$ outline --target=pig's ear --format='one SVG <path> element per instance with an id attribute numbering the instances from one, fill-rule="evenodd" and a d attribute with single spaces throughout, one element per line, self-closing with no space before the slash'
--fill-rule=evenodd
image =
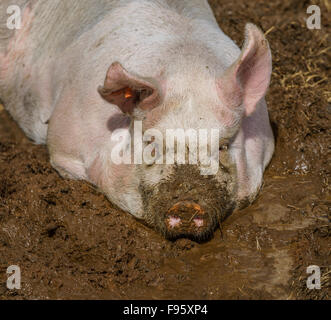
<path id="1" fill-rule="evenodd" d="M 272 59 L 270 49 L 267 41 L 262 31 L 256 26 L 250 23 L 246 25 L 245 32 L 245 42 L 241 54 L 237 60 L 225 73 L 221 79 L 217 81 L 218 92 L 221 100 L 222 100 L 231 108 L 237 107 L 238 103 L 244 106 L 246 115 L 250 115 L 255 111 L 257 103 L 264 97 L 269 86 L 272 69 Z"/>
<path id="2" fill-rule="evenodd" d="M 145 111 L 150 110 L 158 106 L 160 102 L 160 91 L 155 81 L 151 79 L 141 78 L 130 74 L 124 69 L 120 63 L 114 62 L 110 67 L 107 73 L 104 85 L 99 87 L 98 90 L 101 96 L 107 101 L 118 106 L 124 113 L 132 114 L 135 108 L 138 108 Z"/>

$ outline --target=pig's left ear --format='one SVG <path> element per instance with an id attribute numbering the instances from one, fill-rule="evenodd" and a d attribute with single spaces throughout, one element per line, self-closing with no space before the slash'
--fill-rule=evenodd
<path id="1" fill-rule="evenodd" d="M 262 31 L 256 26 L 250 23 L 246 25 L 245 32 L 245 42 L 241 54 L 237 60 L 225 73 L 221 79 L 217 81 L 218 92 L 221 100 L 222 100 L 231 108 L 238 107 L 238 103 L 244 106 L 246 115 L 250 115 L 255 111 L 257 103 L 264 97 L 269 86 L 272 69 L 272 59 L 270 49 L 267 41 Z"/>
<path id="2" fill-rule="evenodd" d="M 103 87 L 101 85 L 98 89 L 99 94 L 107 101 L 116 105 L 120 108 L 123 113 L 133 114 L 135 107 L 145 111 L 150 110 L 158 106 L 161 101 L 160 91 L 155 81 L 151 79 L 142 78 L 129 73 L 124 69 L 120 63 L 116 62 L 109 67 Z"/>

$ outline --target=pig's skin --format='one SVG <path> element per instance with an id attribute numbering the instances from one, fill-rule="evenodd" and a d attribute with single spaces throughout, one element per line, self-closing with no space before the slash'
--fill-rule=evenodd
<path id="1" fill-rule="evenodd" d="M 228 153 L 234 168 L 227 187 L 232 199 L 238 206 L 244 201 L 254 199 L 262 183 L 263 173 L 273 154 L 274 142 L 264 98 L 265 89 L 248 94 L 260 97 L 255 109 L 249 110 L 236 86 L 225 94 L 221 90 L 232 84 L 230 76 L 241 51 L 219 28 L 210 7 L 205 0 L 152 0 L 148 1 L 142 0 L 65 0 L 2 0 L 0 6 L 1 22 L 5 21 L 6 8 L 11 4 L 19 5 L 23 10 L 23 28 L 14 34 L 1 24 L 0 31 L 0 96 L 6 108 L 30 138 L 37 143 L 47 143 L 50 153 L 52 165 L 65 177 L 88 180 L 99 186 L 115 204 L 139 218 L 145 219 L 143 201 L 139 188 L 142 181 L 149 186 L 157 185 L 163 178 L 172 174 L 173 166 L 167 166 L 161 170 L 157 165 L 147 169 L 143 166 L 129 165 L 117 166 L 111 163 L 109 155 L 113 146 L 110 141 L 112 126 L 106 125 L 121 115 L 118 107 L 102 99 L 96 89 L 104 83 L 107 71 L 112 63 L 119 62 L 130 74 L 157 80 L 163 100 L 158 107 L 144 114 L 144 129 L 153 127 L 163 132 L 170 128 L 219 128 L 222 137 L 230 139 Z M 268 86 L 271 72 L 271 60 L 269 48 L 261 33 L 252 24 L 246 27 L 246 44 L 241 57 L 250 50 L 250 43 L 261 48 L 252 54 L 261 60 L 256 68 L 257 74 Z M 223 181 L 223 173 L 219 172 L 215 179 Z"/>

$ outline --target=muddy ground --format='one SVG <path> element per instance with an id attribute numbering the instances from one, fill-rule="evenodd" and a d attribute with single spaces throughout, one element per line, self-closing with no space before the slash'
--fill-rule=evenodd
<path id="1" fill-rule="evenodd" d="M 330 42 L 327 31 L 330 26 L 330 1 L 313 2 L 321 6 L 322 28 L 318 30 L 308 30 L 305 23 L 306 9 L 312 2 L 302 0 L 282 1 L 246 0 L 210 1 L 221 27 L 241 46 L 243 39 L 244 24 L 249 21 L 256 23 L 267 33 L 273 54 L 273 78 L 267 98 L 272 122 L 277 141 L 275 155 L 265 175 L 263 190 L 253 205 L 230 216 L 210 241 L 200 244 L 182 238 L 172 243 L 138 222 L 129 215 L 113 207 L 104 196 L 87 183 L 61 179 L 50 166 L 46 148 L 29 142 L 4 111 L 0 111 L 0 299 L 227 299 L 330 299 L 330 195 L 329 191 L 330 159 L 328 152 L 330 147 L 330 58 L 329 54 Z M 20 265 L 22 274 L 22 289 L 11 291 L 6 288 L 6 270 L 9 265 Z M 317 264 L 321 269 L 322 290 L 307 290 L 306 285 L 306 267 Z"/>

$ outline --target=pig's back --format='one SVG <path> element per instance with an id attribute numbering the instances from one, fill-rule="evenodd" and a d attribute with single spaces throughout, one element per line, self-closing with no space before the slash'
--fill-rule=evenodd
<path id="1" fill-rule="evenodd" d="M 95 78 L 99 84 L 103 81 L 107 70 L 112 62 L 118 61 L 128 70 L 141 76 L 153 77 L 159 74 L 162 70 L 169 74 L 186 72 L 178 67 L 185 68 L 185 62 L 203 59 L 209 62 L 209 67 L 214 68 L 215 73 L 220 73 L 236 59 L 240 52 L 239 48 L 220 29 L 206 0 L 127 0 L 125 1 L 114 1 L 113 7 L 104 15 L 104 19 L 100 20 L 83 34 L 73 42 L 67 50 L 63 62 L 70 68 L 76 66 L 72 73 L 82 72 L 81 78 L 91 77 L 90 71 L 93 67 Z M 80 59 L 75 61 L 74 57 L 79 53 Z"/>
<path id="2" fill-rule="evenodd" d="M 5 51 L 9 41 L 15 32 L 7 28 L 7 8 L 11 5 L 17 5 L 23 10 L 28 6 L 32 6 L 32 11 L 34 19 L 30 34 L 34 42 L 35 52 L 35 58 L 46 52 L 60 51 L 67 47 L 81 35 L 86 31 L 92 28 L 113 10 L 119 8 L 133 5 L 139 8 L 137 14 L 141 15 L 145 14 L 140 10 L 144 10 L 148 7 L 169 8 L 186 17 L 213 20 L 214 16 L 206 0 L 121 0 L 51 0 L 39 0 L 35 1 L 27 0 L 1 0 L 0 7 L 0 52 Z"/>
<path id="3" fill-rule="evenodd" d="M 31 16 L 31 24 L 28 28 L 24 60 L 9 62 L 16 67 L 11 77 L 1 77 L 1 63 L 11 59 L 1 59 L 1 53 L 8 46 L 9 32 L 0 27 L 0 95 L 9 111 L 30 138 L 38 142 L 45 142 L 47 133 L 48 121 L 64 86 L 74 84 L 76 90 L 80 90 L 83 96 L 91 87 L 94 91 L 103 81 L 109 65 L 115 61 L 120 61 L 126 68 L 143 76 L 154 76 L 166 65 L 170 73 L 176 70 L 179 63 L 173 64 L 170 60 L 176 61 L 179 55 L 186 57 L 190 55 L 211 56 L 216 69 L 223 68 L 218 62 L 217 56 L 223 56 L 222 60 L 228 66 L 235 58 L 237 47 L 219 29 L 209 6 L 205 0 L 185 0 L 181 1 L 169 0 L 44 0 L 30 1 L 18 0 L 14 2 L 23 8 L 32 3 Z M 14 0 L 4 0 L 0 5 L 1 12 Z M 23 32 L 28 27 L 23 25 L 23 29 L 16 32 Z M 16 91 L 20 87 L 20 94 Z"/>

